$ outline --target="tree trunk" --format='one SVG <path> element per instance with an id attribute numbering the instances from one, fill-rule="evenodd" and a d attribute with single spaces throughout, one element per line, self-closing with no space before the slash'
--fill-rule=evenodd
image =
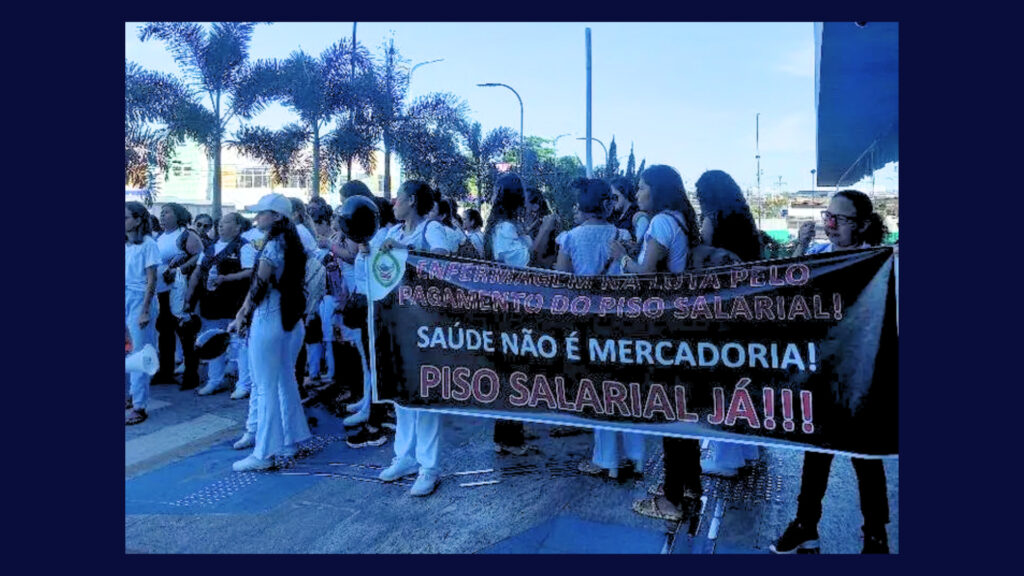
<path id="1" fill-rule="evenodd" d="M 212 217 L 215 222 L 219 221 L 222 213 L 221 180 L 222 182 L 221 167 L 221 141 L 218 135 L 213 152 L 213 172 L 212 195 Z"/>
<path id="2" fill-rule="evenodd" d="M 351 181 L 352 179 L 352 160 L 350 159 L 346 161 L 347 173 L 347 181 Z"/>
<path id="3" fill-rule="evenodd" d="M 312 198 L 316 198 L 319 196 L 320 176 L 319 152 L 320 142 L 319 130 L 315 127 L 313 131 L 313 167 L 311 188 L 312 192 Z"/>
<path id="4" fill-rule="evenodd" d="M 385 138 L 384 145 L 384 189 L 383 191 L 385 200 L 390 201 L 391 199 L 391 184 L 390 165 L 391 151 L 388 140 Z"/>

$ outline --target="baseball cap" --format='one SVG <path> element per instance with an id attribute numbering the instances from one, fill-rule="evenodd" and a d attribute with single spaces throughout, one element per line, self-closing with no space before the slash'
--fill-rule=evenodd
<path id="1" fill-rule="evenodd" d="M 262 197 L 255 206 L 247 207 L 248 210 L 253 212 L 272 211 L 277 213 L 285 217 L 290 218 L 292 214 L 292 206 L 288 198 L 280 194 L 273 193 Z"/>

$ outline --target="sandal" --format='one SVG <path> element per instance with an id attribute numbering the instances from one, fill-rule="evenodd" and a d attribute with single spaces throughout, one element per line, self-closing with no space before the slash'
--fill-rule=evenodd
<path id="1" fill-rule="evenodd" d="M 136 408 L 131 410 L 126 417 L 125 422 L 126 425 L 134 425 L 142 422 L 147 419 L 147 415 L 145 410 L 140 408 Z"/>
<path id="2" fill-rule="evenodd" d="M 579 463 L 577 470 L 582 473 L 595 476 L 601 475 L 605 470 L 605 469 L 589 460 L 584 460 Z"/>
<path id="3" fill-rule="evenodd" d="M 634 501 L 632 507 L 633 511 L 641 515 L 673 522 L 679 522 L 683 517 L 682 511 L 673 511 L 662 506 L 659 502 L 663 500 L 667 502 L 663 497 L 655 496 L 650 498 Z"/>
<path id="4" fill-rule="evenodd" d="M 125 410 L 131 410 L 133 407 L 133 401 L 131 397 L 130 397 L 126 399 Z"/>

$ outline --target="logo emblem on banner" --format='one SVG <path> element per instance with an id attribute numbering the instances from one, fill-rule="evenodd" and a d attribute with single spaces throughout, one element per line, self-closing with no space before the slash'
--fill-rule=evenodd
<path id="1" fill-rule="evenodd" d="M 372 256 L 370 264 L 370 292 L 374 301 L 380 300 L 387 296 L 401 281 L 405 272 L 405 267 L 408 251 L 400 248 L 396 248 L 389 251 L 378 251 Z"/>

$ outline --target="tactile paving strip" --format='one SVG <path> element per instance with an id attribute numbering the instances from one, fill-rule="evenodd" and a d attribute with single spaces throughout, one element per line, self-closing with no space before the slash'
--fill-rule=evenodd
<path id="1" fill-rule="evenodd" d="M 232 473 L 233 474 L 182 498 L 169 504 L 178 507 L 213 506 L 227 499 L 259 481 L 265 473 L 255 472 Z M 317 435 L 304 442 L 299 448 L 295 457 L 278 460 L 277 470 L 286 470 L 294 467 L 297 460 L 308 457 L 320 452 L 329 445 L 340 440 L 344 440 L 344 436 L 334 435 Z"/>

